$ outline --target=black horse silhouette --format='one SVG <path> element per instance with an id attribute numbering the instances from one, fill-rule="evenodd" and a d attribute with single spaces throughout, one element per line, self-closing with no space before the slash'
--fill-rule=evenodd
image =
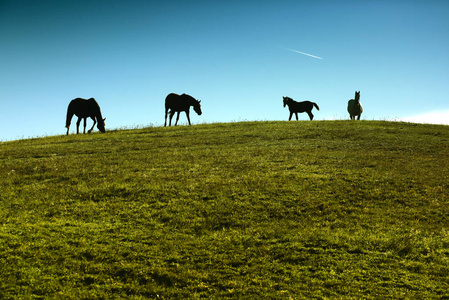
<path id="1" fill-rule="evenodd" d="M 179 95 L 174 93 L 172 93 L 166 96 L 165 103 L 165 121 L 164 126 L 166 126 L 167 120 L 167 116 L 169 113 L 169 126 L 171 126 L 172 117 L 177 111 L 177 116 L 175 126 L 177 125 L 179 118 L 180 112 L 185 111 L 189 125 L 191 125 L 189 114 L 190 106 L 193 106 L 194 111 L 199 115 L 202 114 L 200 102 L 202 101 L 197 100 L 191 96 L 186 94 Z"/>
<path id="2" fill-rule="evenodd" d="M 360 102 L 360 91 L 355 91 L 355 95 L 354 99 L 349 100 L 348 103 L 347 109 L 349 114 L 350 114 L 350 119 L 354 121 L 357 116 L 357 120 L 360 120 L 361 115 L 363 111 L 363 107 L 361 103 Z"/>
<path id="3" fill-rule="evenodd" d="M 98 104 L 94 98 L 86 99 L 81 98 L 77 98 L 72 100 L 69 104 L 67 112 L 66 124 L 67 132 L 67 136 L 69 133 L 69 129 L 73 115 L 75 114 L 78 118 L 76 125 L 77 125 L 77 135 L 79 132 L 79 125 L 82 119 L 84 119 L 84 129 L 83 133 L 85 133 L 86 127 L 86 119 L 90 117 L 94 122 L 92 128 L 87 133 L 91 133 L 96 123 L 98 122 L 97 128 L 103 133 L 105 132 L 105 124 Z"/>
<path id="4" fill-rule="evenodd" d="M 314 115 L 312 113 L 313 106 L 315 106 L 318 111 L 320 109 L 319 108 L 317 104 L 313 102 L 309 101 L 298 102 L 289 97 L 283 97 L 283 104 L 284 108 L 287 104 L 290 112 L 289 121 L 291 120 L 293 113 L 295 113 L 296 119 L 297 121 L 298 119 L 298 113 L 306 112 L 309 116 L 310 120 L 313 120 Z"/>

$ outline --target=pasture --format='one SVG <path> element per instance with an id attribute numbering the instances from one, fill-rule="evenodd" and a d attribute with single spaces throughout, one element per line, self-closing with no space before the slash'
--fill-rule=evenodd
<path id="1" fill-rule="evenodd" d="M 0 143 L 0 299 L 173 299 L 177 298 L 312 299 L 340 298 L 347 299 L 379 299 L 384 298 L 449 299 L 449 126 L 442 126 L 374 121 L 302 121 L 298 122 L 248 122 L 108 131 L 104 134 L 57 136 Z"/>

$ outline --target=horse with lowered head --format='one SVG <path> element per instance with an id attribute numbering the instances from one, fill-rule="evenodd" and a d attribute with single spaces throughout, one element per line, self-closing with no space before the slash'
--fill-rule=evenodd
<path id="1" fill-rule="evenodd" d="M 177 125 L 179 118 L 180 112 L 185 111 L 189 125 L 191 125 L 189 114 L 190 106 L 193 106 L 194 111 L 199 115 L 203 114 L 201 110 L 200 100 L 197 100 L 191 96 L 186 94 L 179 95 L 174 93 L 170 93 L 165 100 L 165 120 L 164 127 L 167 123 L 167 115 L 169 115 L 169 126 L 171 126 L 171 122 L 174 114 L 177 112 L 177 116 L 175 126 Z"/>
<path id="2" fill-rule="evenodd" d="M 355 98 L 348 101 L 347 111 L 348 111 L 351 120 L 355 120 L 356 116 L 358 121 L 359 120 L 363 111 L 363 108 L 361 103 L 360 102 L 360 91 L 356 91 L 355 94 Z"/>
<path id="3" fill-rule="evenodd" d="M 298 113 L 301 113 L 306 112 L 311 120 L 313 120 L 314 115 L 312 114 L 312 110 L 314 106 L 318 111 L 320 109 L 319 108 L 317 104 L 313 102 L 309 101 L 306 101 L 298 102 L 289 97 L 283 97 L 283 104 L 284 108 L 287 104 L 290 112 L 289 121 L 291 120 L 293 113 L 295 114 L 296 118 L 297 121 L 298 119 Z"/>
<path id="4" fill-rule="evenodd" d="M 76 125 L 77 125 L 77 135 L 79 132 L 79 125 L 82 119 L 84 119 L 84 129 L 83 133 L 85 134 L 86 128 L 86 119 L 90 117 L 94 122 L 92 128 L 87 133 L 91 133 L 96 123 L 98 123 L 97 127 L 103 134 L 105 131 L 105 117 L 103 120 L 100 108 L 98 104 L 94 98 L 86 99 L 80 98 L 76 98 L 70 102 L 68 107 L 66 120 L 67 136 L 69 133 L 69 129 L 73 115 L 75 114 L 78 118 Z"/>

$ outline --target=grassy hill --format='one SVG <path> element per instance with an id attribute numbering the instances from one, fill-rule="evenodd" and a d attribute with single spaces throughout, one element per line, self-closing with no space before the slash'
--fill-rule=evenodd
<path id="1" fill-rule="evenodd" d="M 0 299 L 35 299 L 196 298 L 311 299 L 449 298 L 449 126 L 440 126 L 370 121 L 303 121 L 299 122 L 252 122 L 114 131 L 102 134 L 60 136 L 0 143 Z"/>

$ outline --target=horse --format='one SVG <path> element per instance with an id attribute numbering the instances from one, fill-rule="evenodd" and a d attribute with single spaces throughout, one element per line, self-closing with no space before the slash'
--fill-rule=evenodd
<path id="1" fill-rule="evenodd" d="M 170 93 L 165 100 L 165 121 L 164 126 L 166 126 L 167 120 L 167 116 L 169 113 L 169 126 L 171 126 L 172 117 L 177 111 L 177 116 L 175 126 L 177 125 L 179 118 L 180 112 L 185 111 L 189 125 L 191 125 L 189 114 L 190 106 L 193 106 L 194 111 L 199 115 L 203 114 L 201 110 L 200 100 L 197 100 L 191 96 L 186 94 L 179 95 L 174 93 Z"/>
<path id="2" fill-rule="evenodd" d="M 361 103 L 360 102 L 360 91 L 355 91 L 355 99 L 352 99 L 348 101 L 347 111 L 348 111 L 351 120 L 355 120 L 356 115 L 357 116 L 357 120 L 360 120 L 361 115 L 363 111 L 363 108 Z"/>
<path id="3" fill-rule="evenodd" d="M 105 118 L 103 120 L 99 105 L 94 98 L 86 99 L 81 98 L 77 98 L 72 100 L 69 104 L 67 111 L 66 124 L 67 132 L 67 136 L 69 133 L 69 129 L 73 115 L 75 114 L 78 118 L 76 125 L 77 125 L 77 135 L 79 132 L 79 125 L 82 119 L 84 119 L 84 129 L 83 133 L 85 134 L 86 126 L 86 119 L 90 117 L 94 122 L 92 128 L 88 131 L 89 135 L 92 131 L 96 123 L 98 122 L 97 128 L 103 133 L 105 132 L 105 122 L 104 124 Z"/>
<path id="4" fill-rule="evenodd" d="M 313 102 L 309 101 L 298 102 L 289 97 L 283 97 L 283 107 L 288 106 L 290 112 L 289 121 L 291 120 L 293 113 L 295 113 L 296 119 L 297 121 L 298 119 L 298 113 L 307 112 L 308 116 L 309 116 L 310 120 L 313 120 L 314 115 L 312 114 L 312 110 L 315 105 L 316 110 L 320 110 L 317 104 Z"/>

